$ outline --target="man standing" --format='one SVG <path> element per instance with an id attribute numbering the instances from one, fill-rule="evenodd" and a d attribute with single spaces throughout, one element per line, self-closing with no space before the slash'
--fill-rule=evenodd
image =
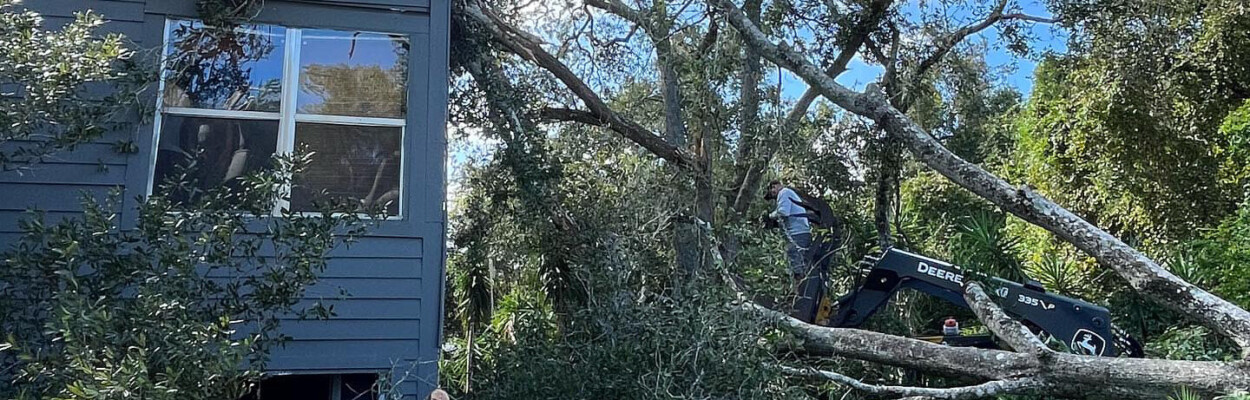
<path id="1" fill-rule="evenodd" d="M 811 276 L 813 272 L 808 258 L 812 245 L 812 235 L 807 209 L 800 205 L 802 201 L 799 195 L 792 189 L 783 185 L 780 181 L 772 181 L 769 185 L 768 197 L 777 199 L 776 209 L 768 216 L 772 219 L 780 219 L 787 241 L 786 253 L 795 288 L 794 317 L 810 322 L 815 318 L 816 307 L 822 282 L 815 276 Z"/>

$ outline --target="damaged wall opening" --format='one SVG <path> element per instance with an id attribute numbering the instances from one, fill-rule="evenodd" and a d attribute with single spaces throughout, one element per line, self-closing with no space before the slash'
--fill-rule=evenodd
<path id="1" fill-rule="evenodd" d="M 377 388 L 378 374 L 325 374 L 323 375 L 284 375 L 267 378 L 261 382 L 260 386 L 256 392 L 239 400 L 381 400 Z"/>

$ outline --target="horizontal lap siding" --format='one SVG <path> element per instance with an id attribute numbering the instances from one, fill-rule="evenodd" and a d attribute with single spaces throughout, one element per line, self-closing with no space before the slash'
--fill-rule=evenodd
<path id="1" fill-rule="evenodd" d="M 145 5 L 146 1 L 140 0 L 26 0 L 23 5 L 45 16 L 64 17 L 72 17 L 77 13 L 89 10 L 99 15 L 110 21 L 142 22 Z"/>
<path id="2" fill-rule="evenodd" d="M 322 300 L 306 299 L 295 306 L 295 309 L 307 309 L 318 302 L 327 307 L 333 307 L 335 318 L 346 319 L 397 320 L 414 319 L 419 319 L 419 315 L 413 310 L 419 310 L 422 305 L 422 299 L 353 299 L 328 299 Z M 295 319 L 294 316 L 286 319 Z"/>
<path id="3" fill-rule="evenodd" d="M 272 353 L 268 367 L 273 370 L 296 371 L 303 369 L 318 371 L 337 370 L 359 370 L 382 371 L 388 370 L 397 364 L 415 361 L 411 355 L 419 354 L 421 344 L 416 340 L 335 340 L 331 341 L 293 340 Z M 303 367 L 298 369 L 287 369 L 282 366 L 298 365 Z"/>
<path id="4" fill-rule="evenodd" d="M 332 311 L 333 317 L 323 320 L 288 317 L 282 321 L 282 330 L 293 339 L 291 344 L 275 351 L 269 368 L 286 371 L 352 369 L 389 369 L 395 360 L 416 359 L 421 341 L 421 306 L 425 286 L 422 277 L 424 264 L 421 256 L 422 239 L 413 239 L 365 237 L 348 249 L 336 250 L 317 284 L 309 288 L 297 309 L 305 309 L 319 303 Z"/>
<path id="5" fill-rule="evenodd" d="M 76 145 L 71 149 L 56 152 L 42 157 L 42 162 L 26 166 L 22 168 L 36 172 L 42 169 L 46 169 L 47 165 L 68 164 L 81 164 L 119 166 L 127 166 L 127 155 L 118 151 L 116 144 L 91 142 Z M 10 152 L 22 149 L 33 149 L 39 144 L 31 141 L 15 141 L 0 144 L 0 151 Z M 17 171 L 0 172 L 3 176 L 13 174 Z"/>
<path id="6" fill-rule="evenodd" d="M 35 209 L 52 212 L 67 212 L 80 211 L 83 198 L 88 196 L 101 202 L 108 197 L 109 192 L 118 186 L 105 183 L 95 184 L 82 184 L 51 182 L 35 183 L 17 183 L 0 181 L 0 211 L 23 211 L 29 209 Z"/>
<path id="7" fill-rule="evenodd" d="M 26 211 L 22 211 L 10 210 L 6 211 L 0 210 L 0 240 L 14 240 L 15 236 L 3 236 L 3 234 L 14 234 L 20 232 L 20 223 L 24 220 L 29 220 L 34 216 Z M 82 213 L 75 211 L 68 212 L 44 212 L 43 219 L 45 224 L 54 224 L 66 219 L 78 217 Z M 7 241 L 0 241 L 0 243 L 10 243 Z"/>

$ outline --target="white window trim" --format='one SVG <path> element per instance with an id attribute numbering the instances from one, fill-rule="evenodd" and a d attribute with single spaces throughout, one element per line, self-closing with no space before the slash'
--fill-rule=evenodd
<path id="1" fill-rule="evenodd" d="M 400 193 L 396 215 L 388 216 L 382 220 L 405 220 L 405 206 L 409 191 L 407 185 L 409 178 L 407 168 L 410 156 L 406 147 L 408 130 L 407 118 L 360 117 L 335 115 L 298 113 L 298 103 L 301 47 L 304 29 L 282 26 L 285 30 L 280 101 L 281 106 L 279 112 L 243 111 L 181 107 L 165 107 L 164 100 L 166 77 L 169 54 L 168 48 L 172 24 L 188 19 L 166 18 L 161 46 L 160 73 L 157 88 L 158 97 L 153 122 L 153 141 L 148 152 L 151 156 L 147 172 L 145 198 L 152 195 L 156 184 L 154 180 L 164 115 L 252 120 L 275 120 L 279 122 L 276 154 L 290 154 L 295 148 L 295 128 L 298 123 L 311 123 L 375 127 L 400 127 L 400 172 L 399 181 Z M 289 200 L 280 200 L 271 215 L 280 215 L 282 209 L 289 209 Z M 405 100 L 408 95 L 407 81 L 412 71 L 408 69 L 405 73 Z M 314 212 L 302 212 L 298 215 L 308 216 L 321 215 Z M 393 33 L 370 32 L 379 34 L 394 35 Z"/>

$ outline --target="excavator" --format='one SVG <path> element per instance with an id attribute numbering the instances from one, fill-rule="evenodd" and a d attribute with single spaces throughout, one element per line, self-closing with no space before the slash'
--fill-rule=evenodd
<path id="1" fill-rule="evenodd" d="M 830 327 L 856 328 L 862 326 L 871 317 L 889 303 L 897 292 L 903 289 L 915 290 L 964 308 L 970 308 L 963 296 L 965 282 L 980 281 L 998 305 L 1009 315 L 1024 324 L 1045 343 L 1053 343 L 1075 354 L 1106 357 L 1144 357 L 1144 352 L 1139 342 L 1113 325 L 1110 312 L 1104 307 L 1078 299 L 1047 292 L 1039 282 L 1031 280 L 1020 283 L 982 274 L 939 260 L 895 248 L 888 248 L 877 254 L 867 256 L 856 265 L 862 267 L 851 292 L 836 298 L 829 295 L 829 270 L 840 245 L 841 223 L 824 202 L 804 195 L 802 199 L 814 231 L 812 247 L 807 254 L 814 273 L 800 283 L 801 295 L 795 305 L 795 316 L 807 322 Z M 990 334 L 964 335 L 957 329 L 946 329 L 942 335 L 916 338 L 940 344 L 986 348 L 999 348 Z M 948 326 L 956 321 L 946 320 Z"/>

